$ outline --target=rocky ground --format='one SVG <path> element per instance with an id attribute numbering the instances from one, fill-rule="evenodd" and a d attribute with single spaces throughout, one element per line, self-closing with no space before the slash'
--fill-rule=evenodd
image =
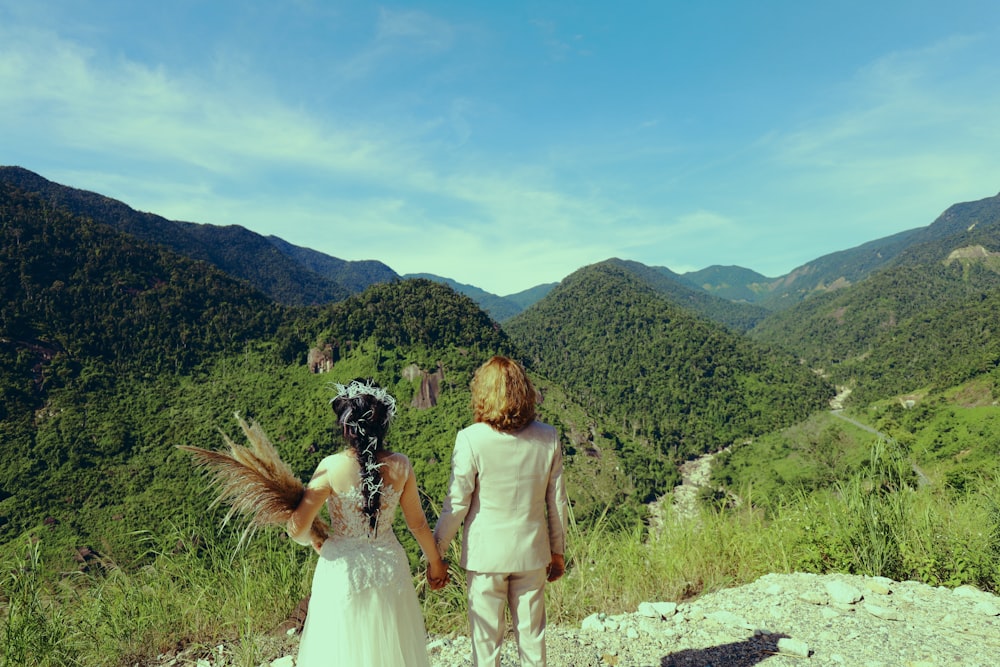
<path id="1" fill-rule="evenodd" d="M 966 586 L 955 589 L 851 575 L 769 574 L 750 584 L 712 593 L 686 603 L 650 601 L 629 614 L 613 615 L 593 614 L 576 627 L 550 627 L 547 632 L 549 667 L 747 667 L 755 665 L 810 667 L 927 667 L 935 666 L 994 667 L 1000 664 L 1000 597 Z M 468 637 L 430 637 L 428 648 L 432 667 L 465 667 L 471 665 Z M 222 645 L 211 656 L 175 655 L 161 657 L 156 666 L 224 667 L 235 664 L 232 652 Z M 294 667 L 294 636 L 289 636 L 262 667 Z M 501 665 L 507 667 L 519 665 L 512 637 L 504 643 Z"/>

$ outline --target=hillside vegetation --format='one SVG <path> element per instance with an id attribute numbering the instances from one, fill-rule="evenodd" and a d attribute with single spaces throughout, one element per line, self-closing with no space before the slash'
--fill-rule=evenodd
<path id="1" fill-rule="evenodd" d="M 829 253 L 794 269 L 784 276 L 768 278 L 745 268 L 715 266 L 685 274 L 682 279 L 712 294 L 734 300 L 757 304 L 773 311 L 789 308 L 818 295 L 860 283 L 870 275 L 888 267 L 931 259 L 945 259 L 952 249 L 981 242 L 977 238 L 986 228 L 1000 220 L 1000 194 L 977 201 L 958 203 L 951 206 L 929 225 L 905 231 L 867 242 L 856 247 Z"/>
<path id="2" fill-rule="evenodd" d="M 470 422 L 468 382 L 475 367 L 494 353 L 517 354 L 504 333 L 471 300 L 426 279 L 384 283 L 325 308 L 285 308 L 207 264 L 186 259 L 87 219 L 53 208 L 36 197 L 6 187 L 0 190 L 1 293 L 0 382 L 4 395 L 0 416 L 4 465 L 0 473 L 0 544 L 41 538 L 43 555 L 67 565 L 80 547 L 98 553 L 112 553 L 122 566 L 138 566 L 148 545 L 134 540 L 135 530 L 146 531 L 155 543 L 171 525 L 194 523 L 209 531 L 220 515 L 203 511 L 211 498 L 187 459 L 173 445 L 221 446 L 218 430 L 235 431 L 234 411 L 260 422 L 298 475 L 306 479 L 322 456 L 341 445 L 332 434 L 328 384 L 370 374 L 389 386 L 404 406 L 393 429 L 392 444 L 413 458 L 433 516 L 432 505 L 444 497 L 454 433 Z M 609 511 L 620 522 L 636 521 L 642 508 L 613 453 L 627 437 L 587 413 L 557 385 L 538 378 L 550 399 L 540 407 L 543 415 L 563 432 L 575 512 L 582 520 Z M 426 371 L 442 373 L 436 404 L 424 410 L 409 407 Z M 328 349 L 335 370 L 328 374 L 312 373 L 306 363 L 309 348 Z"/>
<path id="3" fill-rule="evenodd" d="M 337 270 L 332 272 L 326 264 L 319 267 L 310 265 L 309 258 L 294 254 L 295 246 L 279 244 L 238 225 L 222 226 L 168 220 L 155 214 L 137 211 L 123 203 L 98 194 L 54 183 L 20 167 L 0 167 L 0 183 L 37 195 L 51 207 L 100 222 L 151 244 L 163 246 L 182 256 L 209 263 L 230 275 L 244 280 L 279 303 L 294 305 L 324 304 L 344 298 L 361 283 L 366 286 L 374 281 L 364 282 L 373 272 L 373 267 L 365 263 L 353 263 L 326 257 L 330 261 L 339 262 Z M 386 276 L 385 271 L 375 271 L 378 280 Z"/>
<path id="4" fill-rule="evenodd" d="M 789 347 L 810 366 L 821 369 L 834 383 L 854 388 L 853 401 L 868 402 L 883 397 L 917 391 L 928 387 L 947 388 L 993 370 L 1000 364 L 1000 346 L 995 335 L 1000 280 L 1000 202 L 995 199 L 971 208 L 977 217 L 963 219 L 960 226 L 949 216 L 948 228 L 960 227 L 958 232 L 910 247 L 891 264 L 851 287 L 820 295 L 766 318 L 749 333 L 755 340 Z"/>
<path id="5" fill-rule="evenodd" d="M 530 359 L 550 377 L 575 393 L 586 407 L 598 413 L 611 415 L 660 457 L 664 467 L 646 469 L 624 452 L 629 469 L 649 500 L 669 490 L 675 479 L 672 469 L 678 462 L 799 420 L 824 405 L 833 392 L 819 377 L 789 357 L 755 344 L 662 298 L 658 292 L 615 263 L 602 263 L 579 270 L 531 308 L 507 323 L 507 331 Z"/>
<path id="6" fill-rule="evenodd" d="M 735 331 L 747 331 L 768 316 L 770 311 L 760 306 L 719 297 L 703 289 L 692 289 L 687 280 L 664 267 L 649 267 L 637 262 L 612 259 L 604 263 L 624 270 L 655 291 L 665 299 L 680 307 L 725 326 Z"/>
<path id="7" fill-rule="evenodd" d="M 227 271 L 199 254 L 222 238 L 248 249 L 246 230 L 172 227 L 161 246 L 142 236 L 164 221 L 93 195 L 30 179 L 31 172 L 0 170 L 23 179 L 18 186 L 0 182 L 0 468 L 0 665 L 132 667 L 183 647 L 204 658 L 224 644 L 234 665 L 255 667 L 275 656 L 270 646 L 292 640 L 277 630 L 308 592 L 314 557 L 273 530 L 263 530 L 242 553 L 233 554 L 238 528 L 219 528 L 223 508 L 208 509 L 214 493 L 176 444 L 221 447 L 222 433 L 238 436 L 234 412 L 261 424 L 297 475 L 305 480 L 325 454 L 341 446 L 329 412 L 330 384 L 369 374 L 392 390 L 400 405 L 388 442 L 413 460 L 428 515 L 433 522 L 447 485 L 454 434 L 471 420 L 468 385 L 473 370 L 493 353 L 510 354 L 524 361 L 541 394 L 540 416 L 560 431 L 572 510 L 567 577 L 548 592 L 553 623 L 575 623 L 593 611 L 618 612 L 650 599 L 684 599 L 773 571 L 846 572 L 1000 590 L 1000 349 L 995 341 L 1000 243 L 992 200 L 954 206 L 933 225 L 842 256 L 861 272 L 835 291 L 815 290 L 800 304 L 774 314 L 697 293 L 668 270 L 615 259 L 583 268 L 550 290 L 547 285 L 508 298 L 524 311 L 500 325 L 479 303 L 440 281 L 419 279 L 352 282 L 334 302 L 291 306 L 253 277 Z M 460 583 L 433 597 L 423 588 L 416 546 L 399 524 L 431 630 L 447 633 L 464 629 L 464 596 Z M 694 522 L 674 517 L 671 499 L 681 461 L 716 451 L 712 485 L 703 489 Z M 300 297 L 311 281 L 345 269 L 337 260 L 272 240 L 263 242 L 307 273 L 297 278 L 262 262 L 265 283 L 283 274 Z M 852 388 L 846 412 L 827 410 L 834 383 Z M 656 514 L 645 504 L 659 498 Z"/>

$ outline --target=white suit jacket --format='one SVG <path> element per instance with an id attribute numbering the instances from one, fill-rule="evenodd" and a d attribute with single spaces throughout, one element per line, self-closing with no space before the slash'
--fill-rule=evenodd
<path id="1" fill-rule="evenodd" d="M 459 526 L 464 523 L 460 565 L 467 570 L 497 573 L 523 572 L 548 566 L 552 553 L 565 553 L 567 518 L 567 497 L 563 477 L 562 453 L 556 429 L 536 420 L 517 433 L 503 433 L 483 423 L 475 423 L 457 433 L 452 460 L 452 474 L 449 489 L 434 534 L 442 554 L 456 534 Z"/>

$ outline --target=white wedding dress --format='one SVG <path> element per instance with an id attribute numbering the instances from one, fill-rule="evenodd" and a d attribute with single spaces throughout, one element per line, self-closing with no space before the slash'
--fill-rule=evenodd
<path id="1" fill-rule="evenodd" d="M 376 534 L 370 535 L 368 518 L 361 511 L 362 493 L 358 486 L 327 500 L 331 521 L 330 536 L 323 545 L 313 579 L 311 596 L 295 667 L 420 667 L 428 665 L 425 627 L 405 552 L 392 530 L 392 524 L 401 493 L 386 482 L 383 492 Z"/>

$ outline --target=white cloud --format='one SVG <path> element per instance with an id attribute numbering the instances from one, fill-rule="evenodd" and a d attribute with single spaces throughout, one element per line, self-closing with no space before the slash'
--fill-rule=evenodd
<path id="1" fill-rule="evenodd" d="M 456 55 L 472 42 L 462 27 L 421 11 L 381 9 L 370 24 L 371 32 L 332 75 L 337 98 L 328 110 L 308 96 L 280 98 L 271 73 L 252 70 L 253 58 L 232 43 L 205 49 L 217 57 L 196 70 L 181 70 L 133 60 L 16 22 L 0 26 L 0 127 L 19 129 L 0 137 L 1 147 L 44 176 L 120 198 L 132 206 L 177 219 L 244 226 L 347 259 L 379 258 L 400 272 L 432 271 L 503 294 L 560 278 L 583 265 L 617 255 L 682 271 L 712 263 L 737 263 L 766 271 L 787 260 L 797 238 L 825 233 L 833 216 L 854 220 L 856 235 L 833 237 L 825 252 L 883 235 L 871 221 L 884 218 L 909 228 L 924 224 L 947 204 L 993 194 L 1000 179 L 993 156 L 1000 154 L 1000 94 L 985 63 L 986 40 L 956 37 L 917 51 L 890 53 L 829 92 L 824 114 L 772 132 L 756 143 L 685 136 L 678 124 L 644 110 L 633 118 L 605 117 L 587 134 L 532 134 L 532 127 L 493 154 L 480 153 L 497 140 L 479 127 L 492 119 L 512 126 L 519 120 L 518 95 L 492 97 L 465 79 L 451 87 L 443 83 L 470 60 Z M 419 79 L 398 89 L 388 84 L 400 73 L 419 72 Z M 556 39 L 557 27 L 539 23 L 535 33 Z M 807 237 L 796 251 L 809 254 L 821 242 Z M 50 172 L 27 161 L 35 156 L 53 168 Z"/>
<path id="2" fill-rule="evenodd" d="M 838 227 L 839 236 L 819 237 L 846 247 L 899 231 L 929 224 L 947 205 L 993 195 L 1000 180 L 1000 167 L 993 157 L 1000 154 L 1000 132 L 995 119 L 1000 117 L 1000 89 L 995 88 L 995 70 L 981 67 L 990 50 L 988 42 L 971 36 L 944 39 L 923 49 L 888 54 L 860 70 L 852 80 L 830 91 L 831 112 L 786 131 L 776 132 L 761 140 L 757 147 L 768 163 L 761 172 L 781 181 L 786 211 L 797 205 L 804 215 L 818 222 L 820 235 Z"/>
<path id="3" fill-rule="evenodd" d="M 417 10 L 392 10 L 382 7 L 379 11 L 373 37 L 365 48 L 339 65 L 337 69 L 341 76 L 348 81 L 370 77 L 383 68 L 393 65 L 405 65 L 415 58 L 420 58 L 446 51 L 452 47 L 455 36 L 455 28 L 450 24 L 430 14 Z"/>

